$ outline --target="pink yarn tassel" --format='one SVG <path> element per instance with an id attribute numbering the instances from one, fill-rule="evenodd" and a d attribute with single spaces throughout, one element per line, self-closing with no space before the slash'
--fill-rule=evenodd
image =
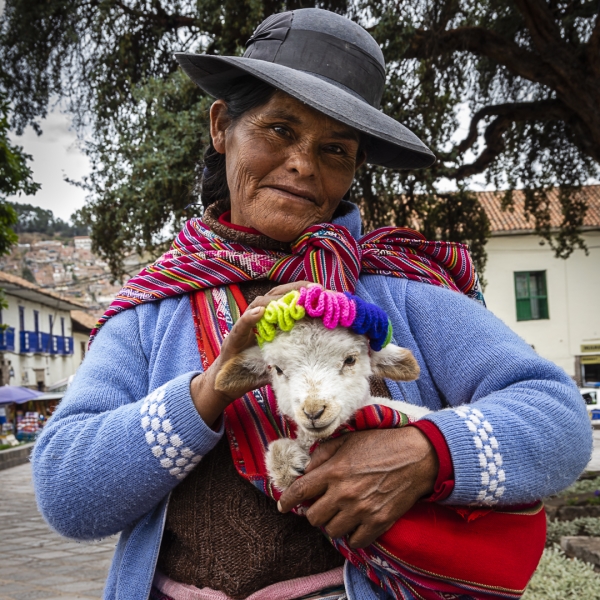
<path id="1" fill-rule="evenodd" d="M 324 326 L 329 329 L 333 329 L 339 325 L 348 327 L 352 325 L 356 316 L 356 307 L 354 302 L 341 293 L 328 290 L 316 286 L 308 288 L 301 288 L 300 295 L 297 304 L 304 307 L 308 316 L 314 318 L 322 318 Z"/>

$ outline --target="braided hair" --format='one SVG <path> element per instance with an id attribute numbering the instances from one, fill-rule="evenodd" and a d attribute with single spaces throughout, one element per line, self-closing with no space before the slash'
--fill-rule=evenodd
<path id="1" fill-rule="evenodd" d="M 276 91 L 272 86 L 249 75 L 236 79 L 228 91 L 222 98 L 227 103 L 227 113 L 234 124 L 243 114 L 253 109 L 268 103 Z M 205 209 L 218 200 L 229 199 L 230 194 L 227 182 L 226 163 L 226 156 L 216 151 L 213 144 L 212 137 L 203 157 L 201 181 L 201 200 Z"/>

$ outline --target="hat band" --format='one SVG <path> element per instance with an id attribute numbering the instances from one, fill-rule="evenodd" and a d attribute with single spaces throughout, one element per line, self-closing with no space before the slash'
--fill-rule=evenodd
<path id="1" fill-rule="evenodd" d="M 354 92 L 373 107 L 379 108 L 385 84 L 385 69 L 368 54 L 355 45 L 325 33 L 307 30 L 279 28 L 273 31 L 266 31 L 252 37 L 249 41 L 244 57 L 270 62 L 327 78 L 332 84 L 339 83 Z"/>

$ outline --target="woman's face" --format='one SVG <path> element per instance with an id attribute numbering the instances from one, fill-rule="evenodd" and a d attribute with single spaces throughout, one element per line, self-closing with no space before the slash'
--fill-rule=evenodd
<path id="1" fill-rule="evenodd" d="M 281 92 L 276 92 L 267 104 L 247 112 L 234 123 L 228 118 L 225 101 L 219 99 L 211 107 L 211 133 L 215 150 L 226 155 L 227 178 L 231 200 L 231 221 L 235 224 L 253 228 L 278 241 L 289 242 L 294 240 L 308 227 L 314 224 L 329 221 L 342 198 L 350 187 L 356 170 L 364 162 L 365 156 L 357 157 L 359 146 L 359 135 L 355 130 L 324 115 Z"/>

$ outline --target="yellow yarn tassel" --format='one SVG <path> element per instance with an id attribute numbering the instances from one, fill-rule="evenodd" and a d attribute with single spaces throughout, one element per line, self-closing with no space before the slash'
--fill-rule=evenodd
<path id="1" fill-rule="evenodd" d="M 297 320 L 301 320 L 305 315 L 305 311 L 304 307 L 296 305 L 301 293 L 295 290 L 289 292 L 278 300 L 274 300 L 267 305 L 263 316 L 256 326 L 257 332 L 257 340 L 260 347 L 263 343 L 273 341 L 278 326 L 281 331 L 290 331 Z"/>

